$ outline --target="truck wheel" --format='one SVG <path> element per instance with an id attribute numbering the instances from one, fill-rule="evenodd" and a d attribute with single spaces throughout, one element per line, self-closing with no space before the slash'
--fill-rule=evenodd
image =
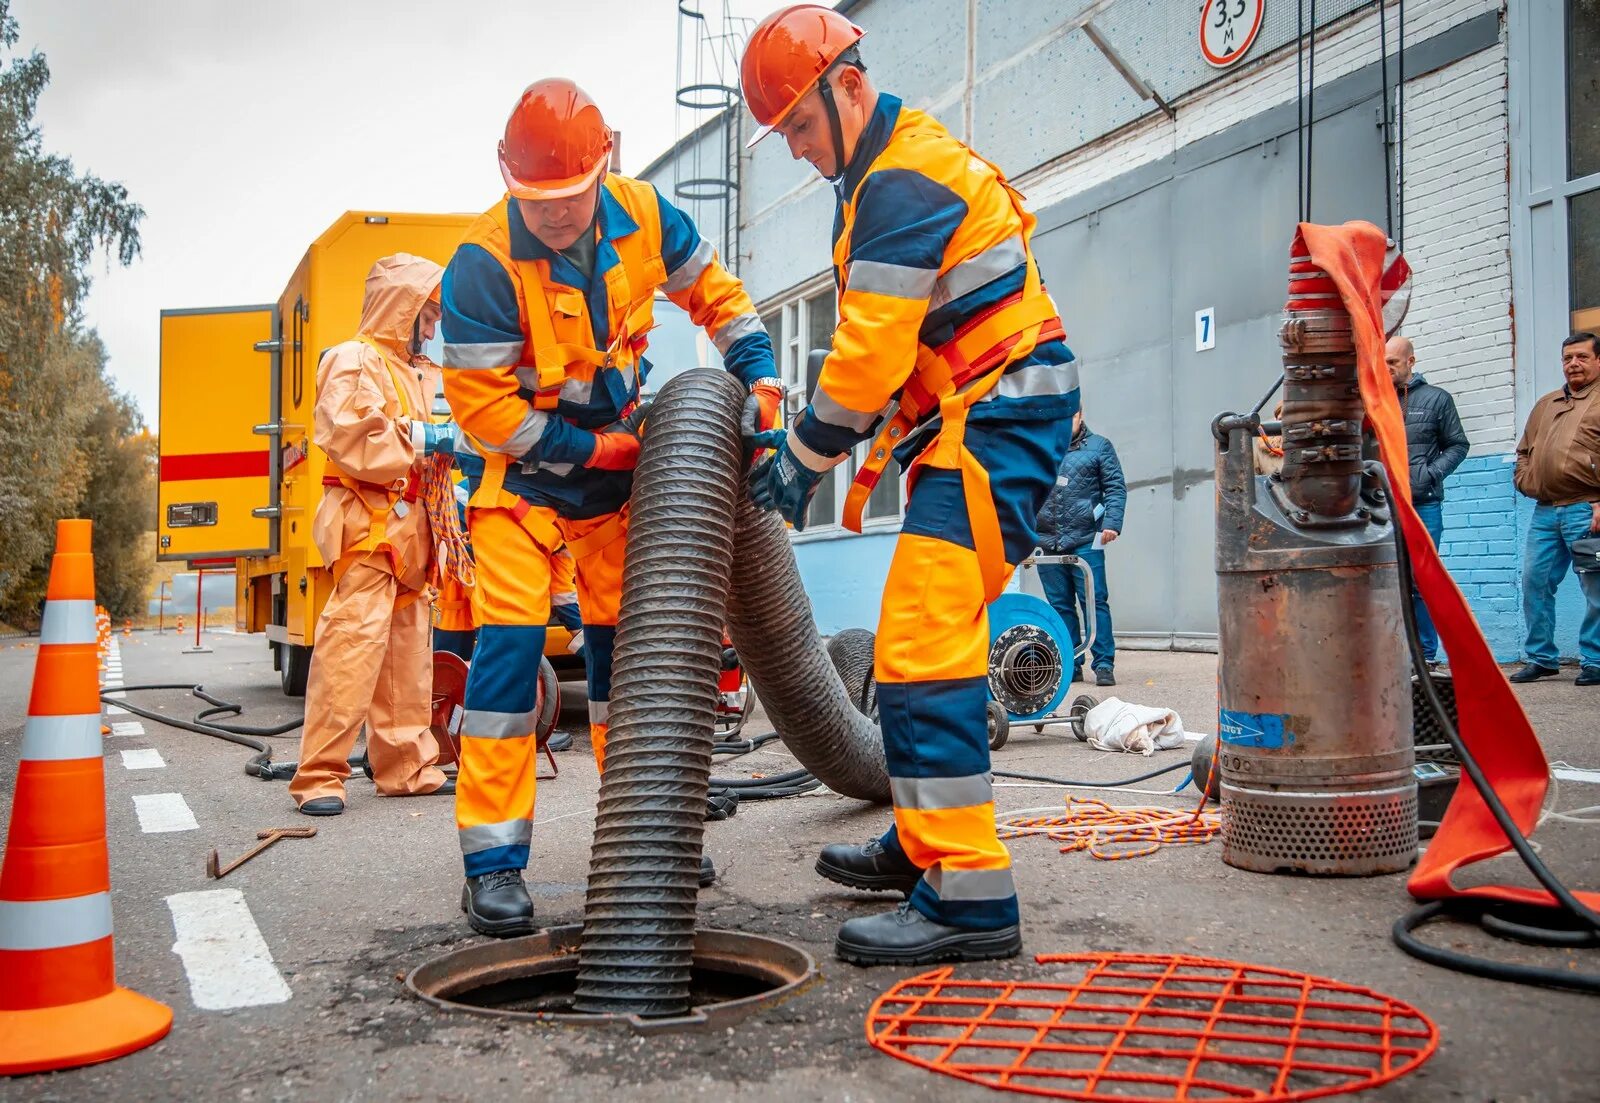
<path id="1" fill-rule="evenodd" d="M 307 683 L 313 648 L 295 644 L 280 644 L 279 648 L 281 661 L 280 672 L 281 687 L 285 695 L 292 697 L 305 697 Z"/>

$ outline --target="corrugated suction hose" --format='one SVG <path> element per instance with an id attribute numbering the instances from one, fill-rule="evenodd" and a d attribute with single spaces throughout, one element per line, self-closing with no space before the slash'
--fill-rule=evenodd
<path id="1" fill-rule="evenodd" d="M 774 727 L 800 762 L 834 791 L 871 801 L 890 799 L 880 733 L 871 721 L 856 710 L 820 643 L 782 520 L 749 504 L 743 487 L 744 455 L 738 430 L 744 390 L 722 370 L 696 370 L 667 382 L 651 410 L 632 494 L 628 553 L 613 663 L 610 717 L 579 956 L 577 1010 L 664 1017 L 688 1012 L 699 872 L 724 621 Z"/>

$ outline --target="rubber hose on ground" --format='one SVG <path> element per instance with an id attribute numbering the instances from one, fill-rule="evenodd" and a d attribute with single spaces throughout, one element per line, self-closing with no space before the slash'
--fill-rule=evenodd
<path id="1" fill-rule="evenodd" d="M 669 1016 L 688 1012 L 699 875 L 727 597 L 734 546 L 733 500 L 743 498 L 738 394 L 730 400 L 727 374 L 705 370 L 683 373 L 667 383 L 654 403 L 634 482 L 621 609 L 613 661 L 610 719 L 586 899 L 575 1007 L 582 1012 Z"/>
<path id="2" fill-rule="evenodd" d="M 890 802 L 890 788 L 878 724 L 857 708 L 821 642 L 783 521 L 776 512 L 757 509 L 740 489 L 736 511 L 736 548 L 728 616 L 730 636 L 770 721 L 799 762 L 829 788 L 846 796 L 881 803 Z M 737 411 L 738 387 L 730 382 L 722 388 Z M 870 671 L 870 648 L 865 662 Z"/>

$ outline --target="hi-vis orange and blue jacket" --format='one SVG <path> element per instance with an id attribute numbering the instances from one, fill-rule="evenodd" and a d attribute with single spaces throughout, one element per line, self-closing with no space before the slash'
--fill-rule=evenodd
<path id="1" fill-rule="evenodd" d="M 730 372 L 746 384 L 776 376 L 771 341 L 739 280 L 726 270 L 688 216 L 667 202 L 651 184 L 610 174 L 599 191 L 594 269 L 588 281 L 569 260 L 541 243 L 526 226 L 516 203 L 508 195 L 473 223 L 446 269 L 442 292 L 445 391 L 463 436 L 457 447 L 458 462 L 473 490 L 501 479 L 504 490 L 578 520 L 617 511 L 628 498 L 633 473 L 584 468 L 595 449 L 595 431 L 618 419 L 634 402 L 651 366 L 644 356 L 658 290 L 708 333 Z"/>
<path id="2" fill-rule="evenodd" d="M 803 445 L 826 458 L 844 453 L 882 427 L 846 504 L 846 526 L 858 527 L 860 510 L 892 451 L 904 466 L 944 430 L 948 452 L 959 452 L 965 422 L 1064 419 L 1078 410 L 1078 373 L 1055 307 L 1042 285 L 1029 240 L 1035 222 L 998 170 L 951 136 L 938 121 L 882 93 L 845 173 L 839 181 L 833 256 L 840 320 L 810 404 L 791 429 Z"/>

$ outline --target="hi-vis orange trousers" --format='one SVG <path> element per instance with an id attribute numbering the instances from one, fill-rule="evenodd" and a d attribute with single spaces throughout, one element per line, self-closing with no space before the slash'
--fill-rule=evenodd
<path id="1" fill-rule="evenodd" d="M 516 507 L 469 508 L 468 521 L 476 568 L 473 610 L 479 633 L 465 693 L 456 806 L 458 832 L 467 877 L 527 867 L 536 794 L 536 754 L 537 676 L 551 609 L 551 552 L 564 540 L 573 554 L 587 657 L 590 733 L 597 764 L 603 767 L 615 628 L 619 613 L 627 524 L 626 510 L 592 519 L 567 520 L 548 507 L 532 506 L 501 490 L 499 500 L 516 502 Z"/>
<path id="2" fill-rule="evenodd" d="M 351 771 L 347 761 L 365 722 L 369 758 L 378 792 L 389 796 L 431 793 L 443 784 L 446 776 L 434 765 L 440 752 L 431 730 L 431 686 L 430 609 L 424 600 L 399 603 L 402 591 L 394 574 L 364 562 L 355 562 L 340 576 L 320 617 L 312 665 L 308 679 L 299 764 L 288 789 L 297 804 L 323 796 L 344 797 L 344 781 Z"/>
<path id="3" fill-rule="evenodd" d="M 986 716 L 989 635 L 985 589 L 960 471 L 923 466 L 914 482 L 886 583 L 875 646 L 877 697 L 896 822 L 880 840 L 887 851 L 902 853 L 925 873 L 910 897 L 911 905 L 935 922 L 965 929 L 998 929 L 1018 923 L 1018 908 L 1009 855 L 996 833 Z M 968 422 L 964 443 L 987 473 L 1008 571 L 1036 548 L 1036 516 L 1052 486 L 1072 435 L 1071 417 L 1047 421 Z"/>

